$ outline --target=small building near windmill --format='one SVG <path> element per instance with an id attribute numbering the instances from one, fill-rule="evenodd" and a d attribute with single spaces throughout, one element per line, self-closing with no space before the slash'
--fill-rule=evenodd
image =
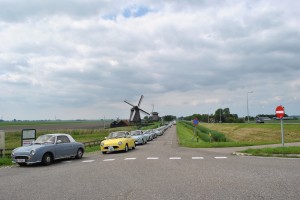
<path id="1" fill-rule="evenodd" d="M 160 120 L 159 113 L 157 112 L 152 112 L 151 120 L 154 121 L 159 121 Z"/>
<path id="2" fill-rule="evenodd" d="M 114 128 L 119 127 L 129 126 L 130 125 L 128 121 L 129 120 L 116 120 L 118 121 L 114 121 L 110 124 L 110 128 Z"/>

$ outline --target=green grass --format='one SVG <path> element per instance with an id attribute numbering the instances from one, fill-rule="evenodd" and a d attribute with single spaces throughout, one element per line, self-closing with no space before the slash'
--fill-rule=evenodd
<path id="1" fill-rule="evenodd" d="M 1 158 L 0 156 L 0 167 L 3 166 L 15 165 L 12 163 L 12 162 L 11 158 L 5 157 Z"/>
<path id="2" fill-rule="evenodd" d="M 248 149 L 240 152 L 256 156 L 271 156 L 288 157 L 300 157 L 300 147 L 296 146 L 291 146 L 293 147 L 280 147 L 270 148 L 252 149 Z"/>
<path id="3" fill-rule="evenodd" d="M 223 147 L 232 147 L 251 146 L 271 144 L 277 143 L 281 143 L 281 140 L 275 141 L 273 139 L 267 140 L 269 139 L 260 139 L 262 138 L 256 139 L 253 135 L 254 139 L 250 140 L 245 140 L 240 136 L 243 134 L 248 134 L 248 131 L 244 132 L 239 133 L 239 137 L 243 139 L 238 140 L 232 140 L 232 139 L 228 137 L 228 132 L 233 130 L 237 127 L 244 127 L 248 129 L 246 130 L 249 130 L 249 125 L 253 127 L 253 130 L 256 130 L 256 124 L 212 124 L 212 128 L 215 128 L 212 130 L 205 125 L 207 124 L 201 124 L 201 126 L 205 126 L 206 128 L 204 129 L 200 127 L 200 135 L 203 134 L 207 135 L 207 133 L 212 132 L 216 130 L 218 134 L 222 134 L 226 135 L 226 141 L 229 141 L 227 142 L 217 142 L 212 140 L 212 142 L 207 141 L 207 139 L 197 142 L 194 138 L 194 140 L 190 139 L 194 136 L 193 130 L 193 126 L 188 126 L 187 127 L 186 122 L 178 122 L 177 125 L 177 133 L 179 141 L 179 145 L 182 146 L 192 148 L 200 148 Z M 271 126 L 271 130 L 275 127 L 275 130 L 277 125 L 276 124 Z M 225 130 L 225 132 L 220 132 L 222 131 L 220 130 Z M 268 129 L 267 128 L 267 132 L 271 131 Z M 256 133 L 251 133 L 254 134 Z M 222 128 L 223 125 L 223 129 Z"/>

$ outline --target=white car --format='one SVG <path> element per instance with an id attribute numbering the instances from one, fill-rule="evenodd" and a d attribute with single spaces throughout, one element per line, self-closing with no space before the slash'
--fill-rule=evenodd
<path id="1" fill-rule="evenodd" d="M 139 130 L 134 130 L 136 131 L 131 131 L 129 132 L 131 137 L 134 139 L 135 139 L 135 144 L 146 144 L 147 142 L 147 136 L 143 134 L 143 131 Z"/>
<path id="2" fill-rule="evenodd" d="M 147 130 L 142 133 L 147 137 L 147 141 L 150 141 L 154 139 L 152 130 Z"/>

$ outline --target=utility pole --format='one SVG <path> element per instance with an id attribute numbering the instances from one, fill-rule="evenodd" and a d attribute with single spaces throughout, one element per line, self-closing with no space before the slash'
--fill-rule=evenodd
<path id="1" fill-rule="evenodd" d="M 247 92 L 247 113 L 248 123 L 249 125 L 249 112 L 248 99 L 248 94 L 253 93 L 253 91 L 249 91 L 251 92 Z"/>

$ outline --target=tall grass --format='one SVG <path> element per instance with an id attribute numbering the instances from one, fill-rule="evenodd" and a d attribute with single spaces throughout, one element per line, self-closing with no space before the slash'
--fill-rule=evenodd
<path id="1" fill-rule="evenodd" d="M 207 135 L 211 132 L 214 132 L 209 129 L 204 129 L 200 127 L 202 131 L 199 134 L 199 130 L 196 130 L 196 136 L 194 133 L 194 126 L 188 123 L 182 121 L 177 123 L 177 133 L 179 141 L 179 145 L 181 146 L 193 148 L 200 148 L 221 147 L 234 147 L 247 146 L 260 145 L 269 144 L 273 144 L 272 142 L 268 142 L 264 141 L 260 142 L 260 141 L 251 142 L 247 141 L 230 141 L 232 140 L 226 138 L 226 142 L 219 142 L 214 140 L 210 140 L 209 136 Z M 197 143 L 196 137 L 197 135 L 200 139 Z M 221 133 L 217 132 L 217 134 Z"/>

